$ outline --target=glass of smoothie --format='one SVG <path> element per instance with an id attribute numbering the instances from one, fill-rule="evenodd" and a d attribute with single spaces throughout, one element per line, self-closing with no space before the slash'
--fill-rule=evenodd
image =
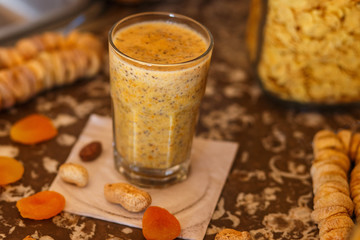
<path id="1" fill-rule="evenodd" d="M 161 187 L 187 178 L 189 172 L 191 148 L 198 116 L 199 108 L 205 90 L 206 82 L 213 46 L 213 39 L 211 34 L 204 26 L 190 18 L 177 14 L 157 12 L 146 12 L 126 17 L 115 24 L 109 34 L 109 47 L 110 79 L 112 108 L 115 167 L 134 184 L 145 187 Z"/>

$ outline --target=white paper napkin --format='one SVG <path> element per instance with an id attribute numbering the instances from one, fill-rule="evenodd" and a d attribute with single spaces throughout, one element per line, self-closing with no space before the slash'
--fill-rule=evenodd
<path id="1" fill-rule="evenodd" d="M 163 207 L 176 216 L 180 223 L 182 231 L 180 237 L 186 239 L 203 239 L 207 228 L 236 153 L 238 144 L 231 142 L 223 142 L 194 138 L 193 147 L 191 157 L 191 170 L 188 179 L 182 182 L 163 189 L 143 189 L 149 192 L 152 198 L 152 205 Z M 57 176 L 50 187 L 50 190 L 56 191 L 64 195 L 66 202 L 65 211 L 72 213 L 91 217 L 135 227 L 141 228 L 142 217 L 143 213 L 131 213 L 122 208 L 120 205 L 110 203 L 105 200 L 103 191 L 104 185 L 108 183 L 127 182 L 125 178 L 115 170 L 113 159 L 112 138 L 112 123 L 110 118 L 96 115 L 92 115 L 77 142 L 74 146 L 66 162 L 78 163 L 86 167 L 89 173 L 89 183 L 85 188 L 81 188 L 65 183 Z M 102 142 L 103 147 L 103 151 L 100 157 L 92 162 L 82 162 L 78 155 L 81 148 L 86 144 L 95 140 Z"/>

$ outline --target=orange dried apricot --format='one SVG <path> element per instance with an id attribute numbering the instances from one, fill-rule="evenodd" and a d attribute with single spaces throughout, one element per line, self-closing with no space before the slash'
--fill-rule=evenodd
<path id="1" fill-rule="evenodd" d="M 13 141 L 18 142 L 24 144 L 30 145 L 45 141 L 51 139 L 57 135 L 57 130 L 54 126 L 51 120 L 47 117 L 43 115 L 39 114 L 32 114 L 15 123 L 11 128 L 10 132 L 10 136 Z"/>
<path id="2" fill-rule="evenodd" d="M 142 221 L 142 230 L 144 237 L 148 240 L 170 240 L 174 239 L 179 236 L 181 231 L 181 227 L 179 222 L 176 217 L 167 210 L 163 208 L 155 206 L 150 206 L 144 213 Z"/>
<path id="3" fill-rule="evenodd" d="M 29 235 L 27 236 L 22 240 L 37 240 L 35 239 Z"/>
<path id="4" fill-rule="evenodd" d="M 17 207 L 22 217 L 31 219 L 38 220 L 48 219 L 60 213 L 64 209 L 65 205 L 65 198 L 61 194 L 54 191 L 42 191 L 28 197 L 20 199 L 16 204 L 16 208 Z"/>
<path id="5" fill-rule="evenodd" d="M 0 156 L 0 185 L 4 185 L 18 181 L 23 176 L 24 170 L 23 164 L 13 158 L 2 156 Z"/>

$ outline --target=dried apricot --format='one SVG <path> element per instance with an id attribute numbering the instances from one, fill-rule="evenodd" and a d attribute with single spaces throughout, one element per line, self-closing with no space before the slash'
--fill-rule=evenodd
<path id="1" fill-rule="evenodd" d="M 22 177 L 24 172 L 24 168 L 22 164 L 18 161 L 12 158 L 3 156 L 0 156 L 0 185 L 4 185 L 18 181 Z"/>
<path id="2" fill-rule="evenodd" d="M 35 239 L 29 235 L 27 236 L 22 240 L 37 240 Z"/>
<path id="3" fill-rule="evenodd" d="M 54 191 L 42 191 L 28 197 L 20 199 L 16 204 L 16 208 L 17 207 L 22 217 L 37 220 L 48 219 L 60 213 L 64 209 L 65 205 L 65 198 L 61 194 Z"/>
<path id="4" fill-rule="evenodd" d="M 181 227 L 179 222 L 176 217 L 167 210 L 163 208 L 155 206 L 150 206 L 144 213 L 142 221 L 142 230 L 144 237 L 148 240 L 170 240 L 174 239 L 179 236 L 181 231 Z"/>
<path id="5" fill-rule="evenodd" d="M 54 126 L 51 120 L 47 117 L 43 115 L 39 114 L 32 114 L 20 120 L 14 124 L 11 128 L 10 132 L 10 136 L 13 141 L 21 143 L 30 145 L 45 141 L 51 139 L 57 135 L 57 130 Z"/>

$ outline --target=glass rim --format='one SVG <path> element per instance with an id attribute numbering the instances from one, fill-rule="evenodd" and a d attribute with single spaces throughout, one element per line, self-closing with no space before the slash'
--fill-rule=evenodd
<path id="1" fill-rule="evenodd" d="M 210 31 L 204 25 L 193 19 L 184 15 L 168 12 L 143 12 L 141 13 L 133 14 L 121 19 L 114 24 L 111 28 L 108 35 L 110 45 L 116 52 L 118 54 L 122 56 L 131 61 L 137 62 L 139 64 L 149 66 L 159 67 L 163 67 L 180 66 L 185 64 L 189 64 L 197 61 L 203 58 L 209 54 L 213 48 L 214 42 L 213 37 Z M 118 49 L 115 45 L 113 41 L 113 37 L 114 29 L 120 24 L 130 19 L 135 18 L 141 16 L 147 16 L 152 15 L 167 16 L 171 18 L 175 18 L 184 19 L 194 23 L 203 29 L 207 34 L 209 38 L 209 42 L 208 47 L 202 54 L 198 56 L 193 59 L 182 62 L 176 63 L 165 64 L 153 63 L 139 60 L 129 56 L 124 53 Z M 196 31 L 195 29 L 191 28 L 192 29 Z"/>

